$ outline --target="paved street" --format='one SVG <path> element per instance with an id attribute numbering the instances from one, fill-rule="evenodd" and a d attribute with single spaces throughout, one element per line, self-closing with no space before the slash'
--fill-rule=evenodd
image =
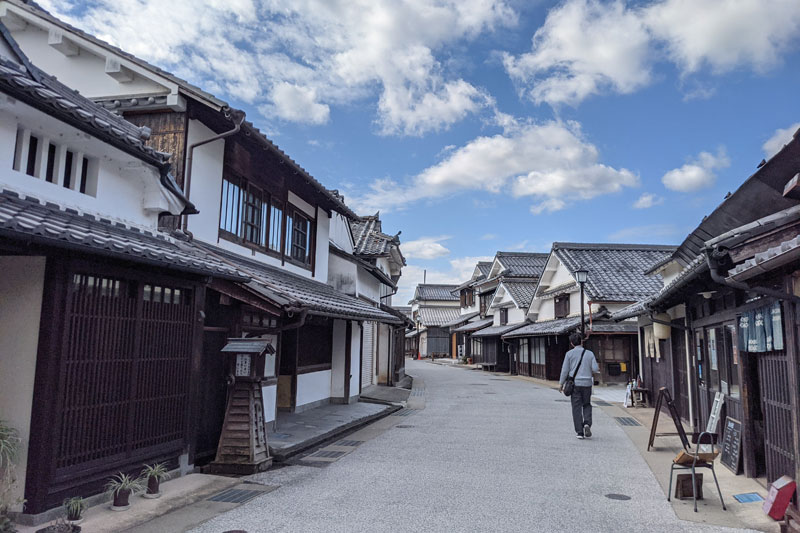
<path id="1" fill-rule="evenodd" d="M 219 533 L 226 530 L 267 531 L 570 531 L 730 531 L 678 521 L 644 461 L 615 421 L 596 408 L 593 439 L 577 440 L 572 431 L 569 406 L 557 392 L 526 382 L 481 372 L 408 361 L 407 372 L 425 381 L 425 408 L 407 417 L 395 417 L 396 425 L 360 445 L 353 452 L 325 466 L 289 466 L 261 475 L 259 481 L 280 487 L 204 524 L 194 531 Z M 630 500 L 611 500 L 604 495 L 615 493 L 630 496 Z"/>

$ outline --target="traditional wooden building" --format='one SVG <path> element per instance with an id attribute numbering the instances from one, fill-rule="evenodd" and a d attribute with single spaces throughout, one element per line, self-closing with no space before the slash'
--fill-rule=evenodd
<path id="1" fill-rule="evenodd" d="M 742 424 L 742 465 L 743 474 L 770 482 L 785 474 L 798 479 L 798 427 L 798 366 L 797 321 L 799 252 L 797 246 L 800 233 L 800 200 L 794 188 L 800 168 L 800 140 L 796 135 L 782 150 L 763 165 L 691 232 L 671 258 L 674 274 L 660 293 L 618 314 L 619 319 L 637 315 L 641 333 L 640 355 L 643 365 L 645 386 L 653 392 L 663 386 L 669 389 L 694 432 L 705 431 L 714 398 L 719 394 L 724 402 L 717 433 L 721 437 L 728 417 Z M 661 359 L 659 371 L 646 372 L 648 359 Z M 660 334 L 654 330 L 659 326 L 666 326 Z"/>
<path id="2" fill-rule="evenodd" d="M 412 307 L 412 319 L 415 324 L 415 330 L 409 333 L 409 338 L 415 338 L 416 347 L 421 357 L 449 357 L 451 352 L 450 331 L 443 326 L 459 317 L 459 298 L 451 292 L 457 287 L 453 285 L 431 284 L 420 284 L 416 287 L 414 297 L 409 303 Z"/>
<path id="3" fill-rule="evenodd" d="M 163 461 L 184 467 L 193 461 L 198 428 L 205 291 L 210 278 L 235 284 L 248 278 L 223 261 L 208 256 L 194 245 L 158 232 L 159 217 L 197 213 L 170 175 L 169 156 L 147 147 L 148 130 L 131 124 L 78 94 L 35 66 L 14 40 L 4 23 L 0 23 L 0 264 L 4 273 L 0 286 L 0 417 L 17 428 L 23 441 L 16 474 L 28 519 L 62 503 L 65 497 L 100 492 L 112 473 L 141 469 L 141 463 Z"/>
<path id="4" fill-rule="evenodd" d="M 568 334 L 580 327 L 581 306 L 580 287 L 575 277 L 576 270 L 587 270 L 588 278 L 584 288 L 584 314 L 588 323 L 586 329 L 589 336 L 585 344 L 596 353 L 601 370 L 599 378 L 601 383 L 624 383 L 637 373 L 636 326 L 631 324 L 618 324 L 607 320 L 611 313 L 658 291 L 662 285 L 661 277 L 645 275 L 652 265 L 669 257 L 676 247 L 629 244 L 554 243 L 527 312 L 527 317 L 532 323 L 506 333 L 503 339 L 518 342 L 515 362 L 521 373 L 544 379 L 558 379 L 564 355 L 569 348 Z"/>

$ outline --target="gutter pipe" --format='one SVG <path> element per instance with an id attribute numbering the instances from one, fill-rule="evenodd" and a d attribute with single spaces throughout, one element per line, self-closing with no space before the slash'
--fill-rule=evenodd
<path id="1" fill-rule="evenodd" d="M 704 250 L 706 259 L 712 280 L 718 284 L 745 291 L 754 292 L 760 295 L 773 297 L 780 300 L 789 301 L 796 303 L 800 303 L 800 297 L 788 292 L 757 286 L 751 286 L 746 283 L 725 278 L 719 274 L 718 269 L 720 266 L 719 256 L 726 254 L 719 249 L 707 246 Z"/>
<path id="2" fill-rule="evenodd" d="M 244 112 L 240 112 L 242 117 L 235 124 L 234 128 L 230 130 L 214 136 L 205 140 L 194 143 L 190 145 L 187 151 L 187 157 L 184 189 L 186 190 L 184 194 L 187 201 L 190 199 L 192 171 L 193 167 L 193 153 L 195 148 L 235 134 L 239 132 L 246 116 Z M 188 216 L 184 215 L 182 228 L 184 232 L 188 233 Z M 225 117 L 231 121 L 233 118 L 233 113 L 229 108 L 225 112 Z"/>

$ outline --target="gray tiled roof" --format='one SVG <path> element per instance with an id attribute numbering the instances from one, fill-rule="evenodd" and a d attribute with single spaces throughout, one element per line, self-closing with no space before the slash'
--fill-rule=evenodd
<path id="1" fill-rule="evenodd" d="M 457 285 L 429 284 L 418 284 L 415 293 L 415 299 L 421 301 L 459 301 L 459 296 L 453 295 L 451 291 L 455 290 Z"/>
<path id="2" fill-rule="evenodd" d="M 676 250 L 676 246 L 611 244 L 566 243 L 554 243 L 553 252 L 564 265 L 573 273 L 577 270 L 584 269 L 589 272 L 586 290 L 594 301 L 621 301 L 636 302 L 661 290 L 662 282 L 660 275 L 648 276 L 644 274 L 651 266 L 668 257 Z"/>
<path id="3" fill-rule="evenodd" d="M 488 327 L 480 330 L 472 334 L 473 337 L 479 337 L 500 336 L 506 333 L 511 331 L 516 330 L 524 325 L 524 323 L 518 323 L 514 324 L 509 324 L 505 325 Z"/>
<path id="4" fill-rule="evenodd" d="M 490 273 L 491 267 L 493 263 L 492 261 L 483 261 L 477 263 L 477 267 L 481 275 L 485 277 Z"/>
<path id="5" fill-rule="evenodd" d="M 350 224 L 354 240 L 354 254 L 360 255 L 381 256 L 388 255 L 393 247 L 398 245 L 398 240 L 394 237 L 386 234 L 382 232 L 382 225 L 380 220 L 377 215 L 363 217 L 359 220 L 351 221 Z"/>
<path id="6" fill-rule="evenodd" d="M 418 312 L 419 322 L 426 327 L 441 327 L 459 317 L 460 311 L 459 307 L 419 307 Z"/>
<path id="7" fill-rule="evenodd" d="M 459 327 L 451 330 L 453 332 L 470 332 L 478 330 L 492 325 L 493 321 L 493 317 L 489 317 L 487 318 L 481 319 L 470 322 Z"/>
<path id="8" fill-rule="evenodd" d="M 138 127 L 85 98 L 29 63 L 27 67 L 15 63 L 0 55 L 0 91 L 7 93 L 98 138 L 105 140 L 124 151 L 138 156 L 153 164 L 164 165 L 169 161 L 170 154 L 158 152 L 144 143 L 149 137 L 149 130 Z"/>
<path id="9" fill-rule="evenodd" d="M 256 261 L 199 241 L 193 241 L 210 256 L 220 258 L 253 279 L 247 286 L 282 307 L 295 307 L 306 309 L 313 315 L 360 320 L 377 321 L 396 324 L 403 323 L 401 319 L 379 309 L 362 300 L 338 291 L 330 285 L 292 273 L 284 269 Z"/>
<path id="10" fill-rule="evenodd" d="M 543 335 L 562 334 L 577 328 L 580 324 L 580 317 L 568 317 L 564 318 L 538 322 L 526 325 L 503 336 L 508 338 Z"/>
<path id="11" fill-rule="evenodd" d="M 457 318 L 450 321 L 442 324 L 442 327 L 452 327 L 460 325 L 475 317 L 479 315 L 478 311 L 460 315 Z"/>
<path id="12" fill-rule="evenodd" d="M 537 285 L 537 281 L 503 281 L 501 284 L 510 294 L 519 308 L 527 309 L 530 305 L 536 290 Z"/>
<path id="13" fill-rule="evenodd" d="M 53 203 L 43 203 L 31 196 L 23 198 L 15 192 L 4 190 L 0 192 L 0 235 L 8 239 L 20 239 L 42 245 L 70 249 L 113 257 L 117 259 L 149 264 L 169 269 L 240 280 L 248 279 L 226 263 L 210 257 L 190 244 L 175 240 L 155 231 L 150 231 L 69 209 L 64 209 Z"/>
<path id="14" fill-rule="evenodd" d="M 514 277 L 540 277 L 546 265 L 549 254 L 543 253 L 509 252 L 497 252 L 496 257 L 497 259 L 505 269 L 502 273 L 503 278 Z"/>

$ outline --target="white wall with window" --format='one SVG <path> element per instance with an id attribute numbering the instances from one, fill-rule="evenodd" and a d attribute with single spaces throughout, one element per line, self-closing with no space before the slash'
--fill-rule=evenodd
<path id="1" fill-rule="evenodd" d="M 168 210 L 175 212 L 180 208 L 171 194 L 166 191 L 160 183 L 160 174 L 156 168 L 81 131 L 16 100 L 0 96 L 0 186 L 81 211 L 150 228 L 157 227 L 159 213 Z"/>
<path id="2" fill-rule="evenodd" d="M 311 205 L 289 191 L 288 201 L 276 197 L 264 189 L 226 170 L 223 165 L 225 146 L 223 139 L 195 148 L 193 157 L 190 199 L 202 214 L 189 218 L 188 228 L 199 240 L 216 244 L 235 253 L 286 269 L 303 276 L 327 281 L 330 218 L 326 212 Z M 189 120 L 187 145 L 213 137 L 215 133 L 197 120 Z"/>

